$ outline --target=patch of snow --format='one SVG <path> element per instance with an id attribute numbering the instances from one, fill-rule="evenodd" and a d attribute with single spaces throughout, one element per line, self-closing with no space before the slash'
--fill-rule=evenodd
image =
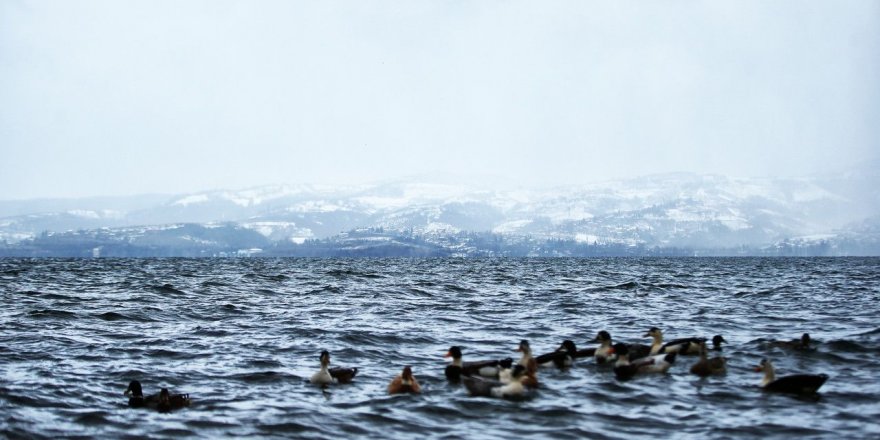
<path id="1" fill-rule="evenodd" d="M 100 219 L 101 217 L 99 213 L 91 210 L 70 210 L 66 212 L 71 215 L 84 218 L 95 219 Z"/>
<path id="2" fill-rule="evenodd" d="M 193 195 L 187 196 L 172 203 L 172 205 L 178 205 L 186 207 L 192 204 L 195 204 L 207 202 L 209 199 L 208 195 L 204 194 Z"/>
<path id="3" fill-rule="evenodd" d="M 592 245 L 598 243 L 598 237 L 594 235 L 590 234 L 580 233 L 575 234 L 575 241 L 579 243 L 584 243 Z"/>
<path id="4" fill-rule="evenodd" d="M 493 232 L 498 234 L 509 233 L 514 232 L 532 223 L 532 220 L 516 220 L 503 223 L 493 228 Z"/>
<path id="5" fill-rule="evenodd" d="M 345 206 L 330 202 L 319 200 L 296 204 L 285 209 L 287 212 L 304 213 L 325 213 L 346 210 Z"/>
<path id="6" fill-rule="evenodd" d="M 424 229 L 424 233 L 437 233 L 452 234 L 460 232 L 459 229 L 447 223 L 437 222 L 430 222 Z"/>

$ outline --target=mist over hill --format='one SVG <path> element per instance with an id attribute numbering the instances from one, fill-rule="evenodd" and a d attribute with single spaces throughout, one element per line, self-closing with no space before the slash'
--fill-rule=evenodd
<path id="1" fill-rule="evenodd" d="M 854 172 L 840 175 L 797 178 L 745 179 L 683 173 L 656 175 L 584 185 L 534 189 L 438 177 L 408 179 L 358 186 L 276 185 L 237 190 L 223 190 L 186 194 L 64 200 L 0 201 L 0 254 L 10 256 L 195 256 L 242 255 L 369 256 L 630 255 L 880 255 L 880 197 L 876 172 Z"/>

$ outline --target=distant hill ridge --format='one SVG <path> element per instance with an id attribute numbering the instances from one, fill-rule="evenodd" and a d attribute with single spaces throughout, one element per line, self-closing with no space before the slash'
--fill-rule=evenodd
<path id="1" fill-rule="evenodd" d="M 47 235 L 110 229 L 118 236 L 148 230 L 174 230 L 169 225 L 196 224 L 208 230 L 220 227 L 252 232 L 242 245 L 251 243 L 260 249 L 317 240 L 332 240 L 341 234 L 370 229 L 387 234 L 423 238 L 430 244 L 447 250 L 441 239 L 469 233 L 483 233 L 510 239 L 525 238 L 538 242 L 561 241 L 597 246 L 626 246 L 642 248 L 733 249 L 740 247 L 764 248 L 782 243 L 845 243 L 868 247 L 877 234 L 880 205 L 876 174 L 855 173 L 838 176 L 766 179 L 743 179 L 712 175 L 675 173 L 582 185 L 537 189 L 504 189 L 472 182 L 436 181 L 415 178 L 368 185 L 336 187 L 321 185 L 272 185 L 240 190 L 212 191 L 171 196 L 154 195 L 73 200 L 0 201 L 0 243 L 8 247 L 23 246 Z M 170 248 L 183 245 L 172 240 L 164 245 Z"/>

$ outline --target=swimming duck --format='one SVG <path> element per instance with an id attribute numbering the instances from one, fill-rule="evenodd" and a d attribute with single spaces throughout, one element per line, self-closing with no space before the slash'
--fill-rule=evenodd
<path id="1" fill-rule="evenodd" d="M 577 357 L 577 349 L 575 343 L 570 340 L 564 340 L 560 347 L 555 351 L 543 354 L 535 358 L 535 362 L 541 367 L 554 366 L 561 369 L 572 366 L 575 358 Z"/>
<path id="2" fill-rule="evenodd" d="M 158 411 L 166 413 L 176 409 L 189 406 L 190 404 L 190 399 L 188 394 L 171 394 L 167 388 L 162 388 L 158 396 L 158 400 L 157 407 Z"/>
<path id="3" fill-rule="evenodd" d="M 485 379 L 477 377 L 466 377 L 462 379 L 471 396 L 480 396 L 505 398 L 521 396 L 525 393 L 525 387 L 524 382 L 527 376 L 526 372 L 526 368 L 521 365 L 516 365 L 512 371 L 512 380 L 508 383 Z"/>
<path id="4" fill-rule="evenodd" d="M 339 383 L 350 383 L 358 372 L 358 368 L 343 368 L 339 367 L 333 368 L 329 368 L 330 360 L 330 356 L 329 351 L 325 350 L 321 352 L 320 357 L 321 369 L 310 378 L 310 383 L 318 385 L 327 385 L 333 383 L 335 381 Z"/>
<path id="5" fill-rule="evenodd" d="M 529 342 L 526 340 L 522 340 L 516 350 L 522 353 L 521 357 L 518 364 L 524 367 L 525 371 L 525 378 L 521 380 L 525 386 L 534 388 L 538 387 L 537 372 L 537 362 L 532 356 Z"/>
<path id="6" fill-rule="evenodd" d="M 452 363 L 445 368 L 445 375 L 448 381 L 458 382 L 462 376 L 466 376 L 479 375 L 489 377 L 497 377 L 499 371 L 501 360 L 492 360 L 468 362 L 463 362 L 461 348 L 457 346 L 452 346 L 444 356 L 447 358 L 452 357 Z"/>
<path id="7" fill-rule="evenodd" d="M 717 375 L 726 373 L 726 359 L 723 357 L 708 358 L 708 350 L 705 341 L 701 343 L 700 359 L 691 367 L 690 372 L 699 376 L 704 377 L 711 375 Z"/>
<path id="8" fill-rule="evenodd" d="M 802 351 L 811 351 L 816 349 L 810 345 L 812 341 L 809 333 L 803 333 L 800 339 L 798 339 L 787 341 L 776 341 L 771 343 L 771 346 L 787 349 L 797 350 Z"/>
<path id="9" fill-rule="evenodd" d="M 190 406 L 190 399 L 188 394 L 171 394 L 167 388 L 162 388 L 159 394 L 144 396 L 140 382 L 136 380 L 132 380 L 124 392 L 124 396 L 129 396 L 128 406 L 137 408 L 144 407 L 152 409 L 156 409 L 162 412 L 166 412 L 186 406 Z"/>
<path id="10" fill-rule="evenodd" d="M 705 338 L 683 338 L 674 340 L 664 344 L 662 331 L 656 327 L 652 327 L 644 336 L 653 338 L 650 355 L 668 353 L 691 354 L 699 354 L 700 346 L 700 341 L 705 341 Z"/>
<path id="11" fill-rule="evenodd" d="M 727 343 L 727 341 L 720 335 L 715 335 L 712 339 L 712 343 L 713 345 L 712 350 L 715 351 L 721 351 L 722 349 L 722 343 Z"/>
<path id="12" fill-rule="evenodd" d="M 673 364 L 678 353 L 673 353 L 654 355 L 629 361 L 629 350 L 626 344 L 618 343 L 612 347 L 613 351 L 617 356 L 617 360 L 614 367 L 614 373 L 618 380 L 627 380 L 640 373 L 665 373 Z"/>
<path id="13" fill-rule="evenodd" d="M 388 394 L 394 394 L 411 393 L 416 394 L 420 393 L 420 386 L 413 374 L 410 366 L 405 366 L 400 374 L 393 379 L 388 386 Z"/>
<path id="14" fill-rule="evenodd" d="M 768 359 L 763 359 L 759 365 L 754 368 L 756 372 L 764 371 L 764 377 L 760 387 L 767 391 L 804 395 L 815 394 L 820 387 L 825 383 L 829 376 L 825 374 L 802 374 L 790 375 L 776 378 L 775 374 L 775 370 L 772 364 Z"/>
<path id="15" fill-rule="evenodd" d="M 614 359 L 614 351 L 612 347 L 612 338 L 609 332 L 603 330 L 598 333 L 594 341 L 599 343 L 599 345 L 594 352 L 594 358 L 597 364 L 603 364 L 607 361 L 610 361 Z"/>

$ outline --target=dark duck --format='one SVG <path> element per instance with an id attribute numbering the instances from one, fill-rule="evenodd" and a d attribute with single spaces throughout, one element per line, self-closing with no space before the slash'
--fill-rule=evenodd
<path id="1" fill-rule="evenodd" d="M 801 337 L 798 339 L 786 341 L 775 341 L 770 344 L 772 347 L 776 347 L 790 350 L 805 351 L 811 351 L 815 350 L 815 347 L 811 346 L 812 340 L 809 333 L 803 333 Z"/>
<path id="2" fill-rule="evenodd" d="M 535 358 L 536 363 L 541 367 L 554 366 L 560 369 L 572 366 L 578 355 L 578 351 L 574 342 L 570 340 L 564 340 L 560 347 L 555 351 L 540 355 Z"/>
<path id="3" fill-rule="evenodd" d="M 767 391 L 803 395 L 810 395 L 815 394 L 828 378 L 827 374 L 799 374 L 776 377 L 774 368 L 772 364 L 768 359 L 763 359 L 759 365 L 755 367 L 755 371 L 764 373 L 764 377 L 761 384 L 762 389 Z"/>
<path id="4" fill-rule="evenodd" d="M 691 367 L 690 372 L 701 377 L 706 377 L 712 375 L 720 375 L 726 373 L 726 358 L 718 356 L 712 358 L 708 358 L 708 350 L 704 340 L 701 346 L 700 359 Z"/>
<path id="5" fill-rule="evenodd" d="M 142 389 L 142 386 L 138 380 L 132 380 L 123 394 L 129 397 L 128 405 L 131 407 L 140 408 L 144 407 L 157 410 L 161 412 L 167 412 L 184 407 L 189 406 L 191 402 L 190 398 L 188 394 L 171 394 L 167 388 L 162 388 L 159 394 L 145 396 Z"/>

